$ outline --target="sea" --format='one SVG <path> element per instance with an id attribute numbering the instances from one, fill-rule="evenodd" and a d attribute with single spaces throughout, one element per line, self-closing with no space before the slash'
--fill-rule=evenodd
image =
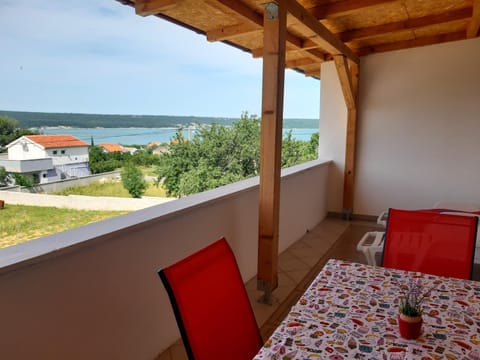
<path id="1" fill-rule="evenodd" d="M 177 128 L 80 128 L 63 127 L 59 128 L 42 128 L 41 132 L 45 134 L 70 134 L 90 144 L 93 138 L 94 144 L 109 143 L 115 143 L 123 145 L 145 145 L 151 142 L 168 143 L 175 135 L 178 130 Z M 318 129 L 308 128 L 301 128 L 297 129 L 293 128 L 283 130 L 284 137 L 291 129 L 293 138 L 302 141 L 309 141 L 312 134 L 319 131 Z M 183 136 L 187 139 L 192 139 L 195 135 L 198 129 L 191 128 L 189 129 L 183 129 Z"/>

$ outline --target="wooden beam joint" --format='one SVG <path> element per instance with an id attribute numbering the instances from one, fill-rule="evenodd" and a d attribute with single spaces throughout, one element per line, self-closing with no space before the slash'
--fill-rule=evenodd
<path id="1" fill-rule="evenodd" d="M 302 6 L 295 0 L 284 0 L 287 7 L 287 11 L 316 34 L 317 36 L 310 38 L 310 40 L 318 44 L 322 48 L 333 55 L 342 54 L 348 57 L 352 61 L 359 64 L 359 59 L 357 55 L 313 16 Z"/>
<path id="2" fill-rule="evenodd" d="M 343 55 L 335 55 L 333 56 L 339 78 L 341 85 L 342 91 L 345 99 L 346 105 L 348 110 L 356 110 L 356 101 L 353 87 L 352 82 L 351 75 L 346 57 Z"/>

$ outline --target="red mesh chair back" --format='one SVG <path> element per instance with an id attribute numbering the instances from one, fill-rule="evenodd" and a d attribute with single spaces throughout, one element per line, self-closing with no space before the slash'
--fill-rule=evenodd
<path id="1" fill-rule="evenodd" d="M 417 271 L 430 274 L 467 279 L 471 279 L 472 273 L 478 217 L 469 216 L 450 215 L 426 211 L 414 211 L 390 209 L 389 212 L 383 252 L 382 266 L 411 271 Z"/>
<path id="2" fill-rule="evenodd" d="M 159 271 L 159 275 L 168 293 L 182 337 L 189 359 L 202 360 L 229 359 L 234 360 L 246 360 L 254 357 L 263 343 L 239 270 L 233 253 L 226 240 L 223 238 L 192 255 L 170 266 Z"/>

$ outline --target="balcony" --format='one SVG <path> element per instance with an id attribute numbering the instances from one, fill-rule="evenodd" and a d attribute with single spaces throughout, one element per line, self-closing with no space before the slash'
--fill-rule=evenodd
<path id="1" fill-rule="evenodd" d="M 244 280 L 248 281 L 256 276 L 258 227 L 258 177 L 104 221 L 0 250 L 0 314 L 2 318 L 2 334 L 0 344 L 5 358 L 129 359 L 154 359 L 178 340 L 179 334 L 167 296 L 156 273 L 159 268 L 175 261 L 225 235 L 234 251 Z M 315 161 L 284 170 L 282 175 L 280 247 L 281 253 L 311 230 L 326 217 L 327 182 L 330 162 Z M 307 272 L 306 267 L 294 271 L 289 284 L 286 276 L 280 274 L 281 284 L 274 294 L 279 302 L 288 295 L 293 281 Z M 264 304 L 258 314 L 260 322 L 264 322 L 274 309 Z M 326 233 L 340 234 L 346 225 L 341 221 L 327 229 Z M 319 248 L 326 249 L 331 245 L 330 240 L 320 239 Z M 312 256 L 308 263 L 316 262 L 316 256 Z"/>
<path id="2" fill-rule="evenodd" d="M 10 172 L 21 173 L 28 173 L 41 171 L 45 171 L 49 169 L 53 169 L 53 165 L 52 158 L 46 158 L 44 159 L 15 160 L 0 159 L 0 166 L 5 167 L 6 171 Z"/>
<path id="3" fill-rule="evenodd" d="M 376 227 L 372 221 L 348 222 L 334 216 L 327 217 L 328 179 L 333 165 L 329 162 L 315 161 L 284 170 L 282 176 L 279 276 L 279 287 L 273 292 L 274 306 L 257 303 L 262 293 L 256 289 L 258 186 L 258 177 L 185 198 L 1 250 L 0 255 L 0 314 L 2 319 L 0 343 L 3 356 L 14 359 L 42 358 L 95 359 L 184 359 L 184 353 L 177 327 L 167 296 L 156 273 L 159 268 L 169 264 L 222 236 L 226 236 L 235 252 L 257 319 L 264 336 L 270 333 L 328 258 L 332 257 L 364 262 L 363 255 L 354 249 L 360 236 Z"/>
<path id="4" fill-rule="evenodd" d="M 326 218 L 328 213 L 340 213 L 344 210 L 345 178 L 353 179 L 348 184 L 353 214 L 372 216 L 389 207 L 412 209 L 430 207 L 437 201 L 480 203 L 478 187 L 480 176 L 478 161 L 480 128 L 478 98 L 480 90 L 480 40 L 476 35 L 470 39 L 364 56 L 360 58 L 357 109 L 358 125 L 356 130 L 349 126 L 348 112 L 334 61 L 321 61 L 321 100 L 319 156 L 321 160 L 285 170 L 281 178 L 279 248 L 281 254 L 279 287 L 273 294 L 277 302 L 297 296 L 310 271 L 315 272 L 324 257 L 337 256 L 328 251 L 334 243 L 343 255 L 350 250 L 335 242 L 349 226 L 348 222 Z M 259 180 L 255 178 L 80 228 L 33 241 L 0 251 L 0 307 L 1 327 L 0 346 L 4 358 L 119 359 L 168 359 L 179 347 L 169 348 L 179 337 L 173 313 L 156 271 L 222 236 L 229 240 L 253 300 L 259 296 L 250 280 L 256 276 L 258 229 Z M 275 309 L 255 306 L 259 321 L 265 332 L 274 325 Z M 355 158 L 355 173 L 347 165 L 346 157 Z M 417 39 L 413 31 L 411 44 L 428 44 Z M 347 141 L 347 135 L 352 133 L 355 141 Z"/>

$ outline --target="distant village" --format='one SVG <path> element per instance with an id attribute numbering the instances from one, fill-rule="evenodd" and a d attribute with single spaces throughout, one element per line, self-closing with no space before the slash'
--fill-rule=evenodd
<path id="1" fill-rule="evenodd" d="M 91 175 L 89 164 L 89 149 L 90 145 L 74 136 L 68 134 L 64 135 L 25 135 L 17 139 L 6 145 L 7 153 L 0 154 L 0 167 L 4 167 L 7 172 L 21 175 L 30 178 L 35 184 L 42 184 L 62 180 L 83 177 Z M 111 144 L 105 143 L 97 145 L 105 152 L 110 153 L 118 152 L 135 154 L 137 148 L 124 146 L 117 144 Z M 153 154 L 160 154 L 168 151 L 167 145 L 156 142 L 151 142 L 145 146 L 151 149 Z"/>

